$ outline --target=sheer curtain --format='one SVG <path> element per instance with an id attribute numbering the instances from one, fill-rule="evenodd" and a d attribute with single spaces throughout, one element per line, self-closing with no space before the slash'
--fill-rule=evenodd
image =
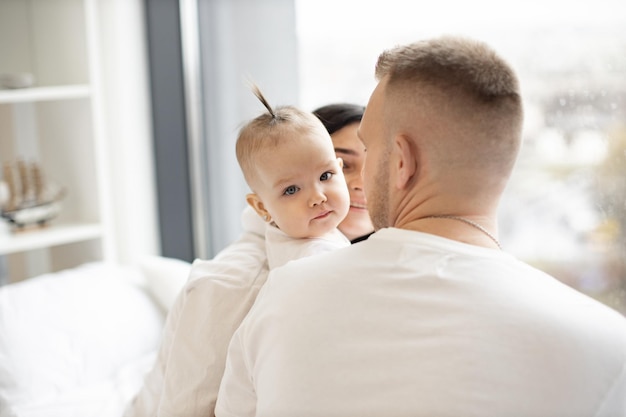
<path id="1" fill-rule="evenodd" d="M 294 0 L 181 0 L 181 20 L 191 180 L 195 252 L 197 257 L 209 259 L 240 234 L 240 214 L 245 205 L 245 195 L 248 191 L 235 157 L 235 142 L 239 127 L 247 120 L 261 113 L 264 109 L 248 88 L 248 79 L 259 85 L 272 105 L 298 103 L 298 68 Z"/>

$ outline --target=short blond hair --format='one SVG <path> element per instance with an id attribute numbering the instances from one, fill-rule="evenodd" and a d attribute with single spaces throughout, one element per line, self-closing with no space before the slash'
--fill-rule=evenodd
<path id="1" fill-rule="evenodd" d="M 516 74 L 506 61 L 484 43 L 460 37 L 443 36 L 398 47 L 383 52 L 378 59 L 375 72 L 377 80 L 386 79 L 388 94 L 399 96 L 407 100 L 425 99 L 434 115 L 447 119 L 447 126 L 460 126 L 463 133 L 472 132 L 465 138 L 474 142 L 469 145 L 486 152 L 482 155 L 490 162 L 506 170 L 512 167 L 521 143 L 521 132 L 523 120 L 523 110 L 519 84 Z M 397 110 L 385 109 L 390 112 Z"/>
<path id="2" fill-rule="evenodd" d="M 444 36 L 386 50 L 379 56 L 376 66 L 376 77 L 378 81 L 388 75 L 389 85 L 404 81 L 418 81 L 444 89 L 451 88 L 463 90 L 477 98 L 488 101 L 497 100 L 509 100 L 520 103 L 519 83 L 513 69 L 488 46 L 481 42 L 460 37 Z"/>
<path id="3" fill-rule="evenodd" d="M 257 87 L 253 85 L 253 91 L 266 108 L 267 111 L 249 121 L 240 129 L 236 144 L 236 156 L 245 179 L 249 186 L 254 190 L 256 174 L 255 166 L 258 158 L 278 147 L 284 141 L 294 137 L 313 132 L 328 136 L 330 142 L 330 137 L 320 120 L 311 113 L 300 109 L 294 106 L 285 106 L 271 107 L 263 95 Z"/>

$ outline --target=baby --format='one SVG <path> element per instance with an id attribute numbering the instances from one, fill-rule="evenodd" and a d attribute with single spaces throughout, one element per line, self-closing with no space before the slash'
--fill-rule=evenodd
<path id="1" fill-rule="evenodd" d="M 240 131 L 236 146 L 236 155 L 244 176 L 252 192 L 246 196 L 247 202 L 269 226 L 266 230 L 266 240 L 269 268 L 277 267 L 292 259 L 349 245 L 349 240 L 336 228 L 349 211 L 349 192 L 342 171 L 342 160 L 336 156 L 330 135 L 318 118 L 293 106 L 287 106 L 272 108 L 257 87 L 253 85 L 253 91 L 266 108 L 266 112 L 247 123 Z"/>
<path id="2" fill-rule="evenodd" d="M 125 417 L 149 417 L 170 415 L 201 416 L 212 415 L 224 369 L 229 341 L 251 307 L 267 278 L 268 270 L 282 265 L 291 260 L 350 245 L 350 241 L 336 229 L 349 211 L 349 192 L 342 170 L 342 162 L 336 156 L 329 133 L 319 119 L 312 114 L 290 107 L 272 109 L 257 88 L 255 92 L 268 111 L 245 124 L 240 131 L 236 147 L 238 161 L 252 193 L 247 195 L 249 205 L 242 214 L 242 236 L 210 260 L 196 260 L 187 283 L 169 313 L 158 358 L 139 393 L 128 406 Z"/>

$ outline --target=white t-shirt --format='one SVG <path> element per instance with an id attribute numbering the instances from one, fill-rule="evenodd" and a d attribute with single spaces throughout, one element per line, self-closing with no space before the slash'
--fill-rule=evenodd
<path id="1" fill-rule="evenodd" d="M 240 238 L 222 251 L 213 260 L 197 260 L 193 263 L 189 280 L 177 298 L 166 320 L 162 342 L 155 365 L 146 378 L 143 387 L 125 412 L 125 417 L 187 417 L 212 416 L 225 363 L 227 347 L 232 335 L 251 307 L 268 274 L 268 264 L 272 266 L 281 265 L 296 257 L 308 256 L 349 245 L 347 238 L 338 231 L 317 239 L 292 239 L 275 227 L 267 226 L 251 208 L 246 208 L 242 216 L 243 233 Z"/>
<path id="2" fill-rule="evenodd" d="M 366 241 L 344 249 L 296 261 L 272 271 L 253 308 L 233 337 L 216 408 L 217 417 L 370 416 L 452 416 L 519 417 L 573 416 L 626 416 L 626 319 L 618 313 L 503 252 L 465 244 L 428 234 L 391 228 L 380 230 Z"/>
<path id="3" fill-rule="evenodd" d="M 293 239 L 277 228 L 268 225 L 265 232 L 265 236 L 267 259 L 270 271 L 289 262 L 289 261 L 342 248 L 350 245 L 350 241 L 337 229 L 334 229 L 325 235 L 315 238 Z"/>

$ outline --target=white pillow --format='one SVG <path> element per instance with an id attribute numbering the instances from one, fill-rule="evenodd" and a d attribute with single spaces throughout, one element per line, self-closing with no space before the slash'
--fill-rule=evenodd
<path id="1" fill-rule="evenodd" d="M 141 260 L 139 264 L 140 269 L 144 276 L 145 280 L 145 284 L 149 292 L 166 314 L 169 311 L 179 293 L 187 281 L 191 268 L 191 264 L 182 260 L 157 256 L 149 256 Z"/>
<path id="2" fill-rule="evenodd" d="M 140 274 L 136 267 L 124 267 L 101 263 L 95 263 L 68 270 L 32 278 L 25 281 L 0 287 L 0 396 L 14 408 L 59 397 L 63 393 L 82 387 L 98 384 L 114 375 L 124 366 L 143 357 L 148 353 L 158 349 L 164 320 L 163 314 L 144 290 L 133 283 Z"/>

